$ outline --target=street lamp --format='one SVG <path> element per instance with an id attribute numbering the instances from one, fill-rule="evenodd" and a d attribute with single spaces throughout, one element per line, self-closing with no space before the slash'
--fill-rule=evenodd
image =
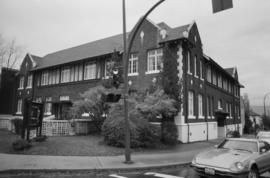
<path id="1" fill-rule="evenodd" d="M 270 94 L 270 92 L 266 93 L 266 95 L 265 93 L 263 102 L 264 106 L 264 115 L 266 118 L 266 105 L 265 104 L 267 96 Z"/>
<path id="2" fill-rule="evenodd" d="M 124 91 L 123 95 L 124 103 L 124 107 L 125 127 L 125 163 L 130 164 L 132 163 L 131 159 L 130 150 L 130 131 L 128 115 L 128 105 L 127 101 L 128 93 L 128 64 L 129 56 L 133 42 L 138 31 L 144 21 L 151 12 L 159 5 L 166 0 L 161 0 L 158 2 L 147 11 L 145 15 L 141 18 L 133 33 L 129 40 L 128 46 L 127 48 L 126 29 L 126 19 L 125 4 L 125 0 L 122 0 L 123 16 L 123 46 L 124 50 L 123 52 L 123 56 L 124 74 L 123 72 L 124 78 Z"/>

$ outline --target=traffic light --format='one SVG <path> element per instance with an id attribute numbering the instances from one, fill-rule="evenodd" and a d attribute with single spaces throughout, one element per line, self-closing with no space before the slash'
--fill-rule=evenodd
<path id="1" fill-rule="evenodd" d="M 213 13 L 215 13 L 231 8 L 233 8 L 233 5 L 232 0 L 212 0 Z"/>
<path id="2" fill-rule="evenodd" d="M 117 90 L 120 84 L 120 77 L 118 69 L 114 69 L 113 72 L 113 77 L 112 78 L 113 82 L 112 80 L 112 84 Z"/>

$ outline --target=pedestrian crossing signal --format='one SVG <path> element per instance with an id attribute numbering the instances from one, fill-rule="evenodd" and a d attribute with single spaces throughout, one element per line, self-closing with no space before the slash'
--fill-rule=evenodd
<path id="1" fill-rule="evenodd" d="M 233 8 L 233 5 L 232 0 L 212 0 L 213 13 L 215 13 L 228 9 Z"/>

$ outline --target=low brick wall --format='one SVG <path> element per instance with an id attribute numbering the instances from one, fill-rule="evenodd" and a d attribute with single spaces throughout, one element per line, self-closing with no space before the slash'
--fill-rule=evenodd
<path id="1" fill-rule="evenodd" d="M 97 129 L 91 120 L 83 119 L 79 119 L 77 120 L 44 120 L 42 126 L 42 134 L 48 136 L 62 136 L 81 135 L 86 135 L 92 133 L 97 132 Z M 1 117 L 0 118 L 0 129 L 6 129 L 14 133 L 15 133 L 15 127 L 12 121 L 12 119 L 17 118 L 12 116 L 11 116 L 7 118 Z M 36 133 L 34 129 L 32 132 L 31 130 L 31 135 Z"/>

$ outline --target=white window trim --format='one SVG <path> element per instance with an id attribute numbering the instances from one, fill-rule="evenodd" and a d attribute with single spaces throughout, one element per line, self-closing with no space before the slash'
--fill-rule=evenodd
<path id="1" fill-rule="evenodd" d="M 200 69 L 200 78 L 203 82 L 204 81 L 203 72 L 202 61 L 201 60 L 199 61 L 200 67 L 199 65 Z"/>
<path id="2" fill-rule="evenodd" d="M 190 53 L 188 50 L 187 55 L 187 73 L 190 75 L 192 75 L 190 66 L 191 62 Z"/>
<path id="3" fill-rule="evenodd" d="M 32 88 L 33 76 L 32 74 L 28 76 L 27 81 L 27 85 L 26 89 L 31 89 Z M 28 85 L 29 83 L 29 79 L 31 75 L 31 80 L 30 85 Z"/>
<path id="4" fill-rule="evenodd" d="M 203 118 L 204 118 L 203 111 L 203 97 L 200 93 L 198 96 L 198 115 L 200 119 Z M 200 111 L 200 106 L 201 108 L 201 114 Z"/>
<path id="5" fill-rule="evenodd" d="M 197 73 L 197 56 L 195 54 L 194 59 L 194 75 L 196 78 L 200 78 L 199 77 Z"/>
<path id="6" fill-rule="evenodd" d="M 130 63 L 128 64 L 132 63 L 130 64 L 132 65 L 128 66 L 128 70 L 129 70 L 130 66 L 131 67 L 131 71 L 128 71 L 128 72 L 128 76 L 134 76 L 138 75 L 138 69 L 139 71 L 138 66 L 138 57 L 136 53 L 132 53 L 134 54 L 131 54 L 128 62 Z M 133 72 L 134 68 L 133 69 L 134 65 L 134 61 L 137 61 L 137 67 L 136 65 L 137 69 L 137 72 Z M 135 56 L 137 57 L 134 57 Z"/>
<path id="7" fill-rule="evenodd" d="M 188 93 L 188 108 L 189 106 L 188 111 L 188 118 L 191 119 L 195 119 L 196 117 L 194 114 L 194 92 L 190 91 Z M 191 116 L 190 113 L 189 114 L 191 104 L 190 103 L 190 93 L 192 93 L 192 110 L 193 112 Z"/>
<path id="8" fill-rule="evenodd" d="M 18 90 L 20 90 L 24 89 L 24 77 L 23 76 L 21 77 L 20 78 L 19 86 Z"/>
<path id="9" fill-rule="evenodd" d="M 148 51 L 147 56 L 147 71 L 144 73 L 147 74 L 159 73 L 160 71 L 158 68 L 157 70 L 158 66 L 158 57 L 163 56 L 163 52 L 162 49 L 160 48 L 158 49 L 156 49 L 152 50 Z M 155 63 L 155 67 L 154 65 L 155 70 L 149 70 L 149 57 L 154 57 Z M 154 55 L 150 55 L 150 52 L 152 51 L 156 52 L 155 53 Z M 159 51 L 157 50 L 161 50 L 162 51 L 161 53 L 157 53 Z"/>
<path id="10" fill-rule="evenodd" d="M 84 67 L 84 80 L 92 80 L 97 79 L 97 69 L 98 71 L 96 62 L 88 62 L 90 63 L 86 63 Z M 88 76 L 87 72 L 86 74 L 86 68 L 90 68 L 88 69 L 87 70 L 93 69 L 91 67 L 91 66 L 95 66 L 95 71 L 94 76 Z"/>

